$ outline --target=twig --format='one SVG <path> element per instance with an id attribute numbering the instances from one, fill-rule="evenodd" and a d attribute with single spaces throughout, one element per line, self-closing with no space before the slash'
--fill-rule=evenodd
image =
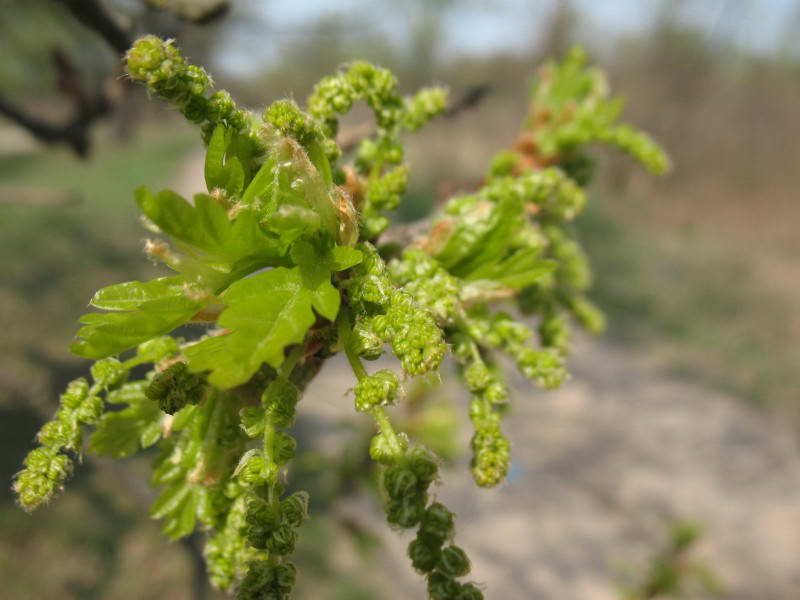
<path id="1" fill-rule="evenodd" d="M 74 152 L 84 159 L 89 153 L 89 128 L 97 120 L 107 115 L 112 107 L 102 91 L 92 96 L 84 90 L 79 74 L 65 53 L 58 49 L 54 49 L 52 55 L 53 63 L 56 70 L 59 90 L 73 101 L 74 116 L 64 124 L 54 124 L 31 116 L 0 94 L 0 113 L 15 122 L 44 144 L 64 143 L 71 147 Z"/>
<path id="2" fill-rule="evenodd" d="M 93 30 L 105 40 L 118 54 L 124 54 L 131 46 L 132 40 L 128 33 L 116 23 L 97 0 L 57 0 L 71 12 L 76 19 L 89 29 Z"/>

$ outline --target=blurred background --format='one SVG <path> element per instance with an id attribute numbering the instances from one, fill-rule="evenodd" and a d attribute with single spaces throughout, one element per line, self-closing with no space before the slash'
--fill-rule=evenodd
<path id="1" fill-rule="evenodd" d="M 447 192 L 479 181 L 494 153 L 512 144 L 527 110 L 527 91 L 537 65 L 579 43 L 608 74 L 613 89 L 627 97 L 626 118 L 665 145 L 675 166 L 664 178 L 651 178 L 622 155 L 602 150 L 587 212 L 577 224 L 595 270 L 594 300 L 608 313 L 608 332 L 599 339 L 579 339 L 572 362 L 573 378 L 560 392 L 544 394 L 519 386 L 510 430 L 516 462 L 508 483 L 492 491 L 474 489 L 467 473 L 465 399 L 456 388 L 439 387 L 429 408 L 404 412 L 406 428 L 429 440 L 451 464 L 438 495 L 458 508 L 457 538 L 474 559 L 474 578 L 487 584 L 490 598 L 612 599 L 644 578 L 682 522 L 691 521 L 702 531 L 685 571 L 692 597 L 711 597 L 707 580 L 716 580 L 719 598 L 800 599 L 800 245 L 796 231 L 800 222 L 800 2 L 793 0 L 541 0 L 276 1 L 236 0 L 222 10 L 218 2 L 0 0 L 0 483 L 0 575 L 4 598 L 213 598 L 198 563 L 198 540 L 168 544 L 146 514 L 148 457 L 116 463 L 86 459 L 62 497 L 32 516 L 15 507 L 9 483 L 65 384 L 88 368 L 67 349 L 89 298 L 100 286 L 156 274 L 140 252 L 144 236 L 131 195 L 136 185 L 168 186 L 187 194 L 202 190 L 202 141 L 180 117 L 120 77 L 119 57 L 134 36 L 151 32 L 177 38 L 182 50 L 243 104 L 258 108 L 287 95 L 302 102 L 318 79 L 352 58 L 364 58 L 393 69 L 405 92 L 430 83 L 448 85 L 456 97 L 481 96 L 476 105 L 409 138 L 410 192 L 397 218 L 408 221 L 427 215 Z M 385 530 L 376 498 L 352 483 L 369 476 L 361 459 L 366 424 L 353 416 L 346 375 L 333 361 L 304 398 L 297 431 L 310 453 L 295 466 L 293 485 L 312 490 L 312 518 L 301 534 L 299 598 L 370 599 L 423 597 L 421 584 L 403 555 L 408 539 Z"/>

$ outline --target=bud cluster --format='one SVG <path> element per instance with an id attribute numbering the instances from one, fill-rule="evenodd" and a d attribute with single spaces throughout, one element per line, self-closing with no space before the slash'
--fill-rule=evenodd
<path id="1" fill-rule="evenodd" d="M 438 465 L 424 449 L 416 445 L 395 458 L 383 472 L 382 487 L 388 499 L 386 506 L 387 519 L 390 524 L 405 529 L 418 526 L 417 535 L 408 548 L 408 554 L 415 569 L 428 577 L 428 591 L 431 598 L 472 600 L 483 598 L 481 591 L 473 583 L 458 583 L 455 578 L 466 576 L 470 570 L 470 563 L 464 551 L 451 543 L 454 533 L 454 514 L 439 502 L 428 503 L 428 489 L 438 476 Z"/>
<path id="2" fill-rule="evenodd" d="M 628 153 L 652 173 L 661 174 L 669 169 L 669 161 L 663 151 L 649 136 L 626 125 L 617 123 L 623 107 L 622 98 L 610 98 L 608 81 L 600 69 L 586 67 L 587 57 L 583 50 L 577 47 L 572 49 L 561 64 L 550 62 L 541 69 L 531 89 L 531 107 L 528 125 L 533 134 L 533 140 L 540 155 L 546 158 L 562 158 L 579 153 L 581 147 L 593 142 L 603 142 L 614 145 Z"/>
<path id="3" fill-rule="evenodd" d="M 366 137 L 360 143 L 355 163 L 358 182 L 352 189 L 354 202 L 360 209 L 362 239 L 375 240 L 389 225 L 389 220 L 381 213 L 395 209 L 406 187 L 407 173 L 405 168 L 385 168 L 402 163 L 403 147 L 399 138 L 402 131 L 415 131 L 445 109 L 448 93 L 442 88 L 427 88 L 410 97 L 403 98 L 397 91 L 397 80 L 391 72 L 363 61 L 355 61 L 335 75 L 323 78 L 315 87 L 307 102 L 308 112 L 323 124 L 323 131 L 329 139 L 335 138 L 339 127 L 338 116 L 348 112 L 357 100 L 364 100 L 373 112 L 377 125 L 375 138 Z"/>
<path id="4" fill-rule="evenodd" d="M 355 402 L 356 410 L 363 412 L 368 412 L 374 408 L 393 405 L 397 398 L 399 386 L 399 381 L 397 375 L 389 369 L 382 369 L 373 374 L 359 380 L 355 388 Z"/>
<path id="5" fill-rule="evenodd" d="M 145 391 L 147 398 L 158 403 L 161 410 L 166 413 L 172 415 L 188 404 L 198 404 L 202 399 L 206 390 L 205 380 L 199 375 L 189 372 L 186 362 L 175 362 L 154 376 Z"/>
<path id="6" fill-rule="evenodd" d="M 463 282 L 449 273 L 434 259 L 420 248 L 412 247 L 404 251 L 401 260 L 395 260 L 390 263 L 390 272 L 393 280 L 399 285 L 418 303 L 429 311 L 441 325 L 452 324 L 462 311 L 460 299 Z"/>
<path id="7" fill-rule="evenodd" d="M 295 566 L 284 559 L 293 553 L 300 525 L 307 518 L 308 496 L 305 492 L 296 492 L 281 499 L 284 489 L 278 474 L 294 456 L 296 441 L 287 432 L 278 430 L 293 425 L 299 392 L 298 388 L 284 376 L 278 375 L 266 388 L 261 397 L 261 407 L 243 407 L 239 414 L 242 429 L 249 438 L 263 437 L 263 448 L 247 451 L 242 457 L 235 472 L 241 487 L 236 488 L 244 502 L 238 532 L 245 540 L 246 551 L 224 536 L 217 540 L 213 548 L 220 557 L 221 565 L 230 571 L 236 561 L 225 554 L 224 545 L 232 546 L 250 557 L 244 577 L 237 587 L 237 598 L 288 598 L 295 581 Z"/>
<path id="8" fill-rule="evenodd" d="M 430 312 L 414 301 L 409 293 L 394 286 L 382 259 L 371 245 L 365 243 L 359 246 L 366 258 L 354 270 L 354 277 L 346 283 L 350 301 L 357 313 L 355 332 L 358 353 L 368 358 L 375 357 L 376 351 L 385 342 L 390 342 L 394 353 L 401 361 L 404 371 L 410 375 L 418 375 L 437 369 L 447 350 L 443 337 L 443 333 Z"/>
<path id="9" fill-rule="evenodd" d="M 502 415 L 507 407 L 508 390 L 497 369 L 491 369 L 482 357 L 476 343 L 464 335 L 455 346 L 455 354 L 462 366 L 461 374 L 473 396 L 470 406 L 469 415 L 474 428 L 471 446 L 473 454 L 471 464 L 473 476 L 477 484 L 482 487 L 493 487 L 502 481 L 507 474 L 510 464 L 510 443 L 501 430 L 500 426 Z"/>
<path id="10" fill-rule="evenodd" d="M 151 92 L 179 109 L 188 120 L 201 126 L 206 140 L 210 139 L 211 134 L 217 125 L 223 124 L 238 132 L 250 128 L 253 119 L 249 113 L 238 108 L 228 92 L 218 91 L 207 97 L 207 92 L 213 85 L 211 78 L 202 67 L 189 64 L 174 45 L 172 40 L 163 40 L 151 34 L 137 40 L 126 55 L 128 73 L 132 79 L 143 82 Z"/>
<path id="11" fill-rule="evenodd" d="M 44 424 L 36 436 L 40 446 L 29 453 L 24 461 L 25 468 L 15 475 L 13 488 L 23 509 L 32 510 L 47 502 L 61 489 L 64 482 L 72 473 L 73 463 L 66 451 L 76 454 L 82 453 L 83 426 L 95 425 L 103 414 L 104 402 L 100 395 L 101 391 L 117 387 L 122 384 L 127 376 L 127 371 L 117 359 L 108 358 L 96 362 L 91 371 L 94 382 L 91 388 L 85 379 L 79 378 L 69 383 L 66 390 L 60 395 L 59 407 L 52 420 Z"/>

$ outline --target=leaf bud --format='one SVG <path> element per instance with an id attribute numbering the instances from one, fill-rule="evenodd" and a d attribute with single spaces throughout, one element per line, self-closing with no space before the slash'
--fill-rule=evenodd
<path id="1" fill-rule="evenodd" d="M 406 100 L 406 113 L 403 120 L 404 127 L 410 131 L 415 131 L 427 123 L 430 119 L 439 114 L 446 108 L 448 93 L 446 89 L 439 87 L 431 87 L 422 89 L 413 96 Z"/>
<path id="2" fill-rule="evenodd" d="M 206 109 L 209 121 L 216 123 L 226 120 L 235 112 L 236 108 L 235 103 L 227 91 L 222 90 L 214 93 L 208 98 Z"/>
<path id="3" fill-rule="evenodd" d="M 375 360 L 383 354 L 383 350 L 384 340 L 370 327 L 372 320 L 359 319 L 354 326 L 352 334 L 352 343 L 353 349 L 358 355 L 367 360 Z"/>
<path id="4" fill-rule="evenodd" d="M 455 600 L 484 600 L 484 593 L 473 583 L 462 584 L 455 596 Z"/>
<path id="5" fill-rule="evenodd" d="M 315 139 L 321 136 L 308 115 L 304 114 L 293 100 L 276 100 L 264 111 L 264 121 L 275 127 L 282 135 L 293 138 L 301 144 L 306 145 Z"/>
<path id="6" fill-rule="evenodd" d="M 523 346 L 514 352 L 518 366 L 524 375 L 546 389 L 554 389 L 560 386 L 566 378 L 567 374 L 561 357 L 555 352 L 549 349 L 537 350 Z"/>
<path id="7" fill-rule="evenodd" d="M 103 412 L 104 404 L 103 400 L 98 396 L 89 396 L 83 400 L 80 406 L 76 409 L 74 413 L 77 420 L 85 424 L 90 425 L 95 424 L 101 416 Z"/>
<path id="8" fill-rule="evenodd" d="M 372 375 L 365 377 L 358 382 L 355 388 L 355 403 L 357 411 L 367 412 L 376 407 L 381 406 L 385 406 L 393 404 L 396 400 L 399 387 L 399 381 L 396 374 L 390 370 L 384 369 L 378 371 Z"/>
<path id="9" fill-rule="evenodd" d="M 296 568 L 293 563 L 288 562 L 284 562 L 275 566 L 274 573 L 274 579 L 276 586 L 284 592 L 289 592 L 294 586 L 296 578 Z"/>
<path id="10" fill-rule="evenodd" d="M 471 392 L 477 392 L 486 388 L 492 381 L 492 375 L 486 364 L 481 361 L 477 361 L 471 363 L 464 371 L 464 378 Z"/>
<path id="11" fill-rule="evenodd" d="M 50 447 L 58 449 L 63 448 L 74 450 L 78 450 L 82 438 L 80 428 L 74 419 L 59 418 L 44 424 L 37 435 L 37 440 L 44 446 Z M 57 415 L 58 418 L 63 415 Z"/>
<path id="12" fill-rule="evenodd" d="M 200 124 L 206 120 L 208 112 L 208 101 L 203 96 L 191 95 L 187 99 L 183 106 L 182 112 L 187 119 L 193 123 Z"/>
<path id="13" fill-rule="evenodd" d="M 276 427 L 290 427 L 294 421 L 295 415 L 295 409 L 299 396 L 299 391 L 295 385 L 291 382 L 281 378 L 272 381 L 262 395 L 261 399 L 262 405 L 266 408 L 266 413 Z"/>
<path id="14" fill-rule="evenodd" d="M 260 485 L 268 482 L 274 480 L 277 474 L 277 470 L 275 465 L 259 455 L 251 455 L 241 467 L 238 473 L 239 480 L 243 483 L 249 485 Z"/>
<path id="15" fill-rule="evenodd" d="M 436 478 L 438 471 L 438 465 L 427 452 L 421 451 L 412 451 L 407 458 L 407 462 L 408 466 L 418 480 L 425 483 L 429 483 Z"/>
<path id="16" fill-rule="evenodd" d="M 105 358 L 94 363 L 91 369 L 91 373 L 96 385 L 102 386 L 107 389 L 112 389 L 123 383 L 127 375 L 127 371 L 117 359 L 113 358 Z"/>
<path id="17" fill-rule="evenodd" d="M 292 436 L 285 432 L 276 432 L 273 447 L 274 454 L 273 459 L 278 466 L 282 466 L 283 465 L 293 458 L 296 448 L 296 441 Z"/>
<path id="18" fill-rule="evenodd" d="M 398 457 L 394 447 L 393 441 L 389 437 L 383 433 L 379 433 L 372 438 L 369 451 L 371 459 L 381 464 L 392 464 Z M 405 451 L 408 445 L 408 440 L 403 434 L 398 434 L 395 438 L 401 442 L 401 451 Z"/>

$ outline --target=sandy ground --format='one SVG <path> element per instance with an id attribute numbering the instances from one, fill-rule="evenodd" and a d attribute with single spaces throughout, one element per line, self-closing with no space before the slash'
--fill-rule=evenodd
<path id="1" fill-rule="evenodd" d="M 711 565 L 725 585 L 724 599 L 795 600 L 800 597 L 800 449 L 793 436 L 733 399 L 703 387 L 665 375 L 646 360 L 598 341 L 582 342 L 571 362 L 573 377 L 559 392 L 542 393 L 519 387 L 506 428 L 513 445 L 514 465 L 508 482 L 493 491 L 475 488 L 465 460 L 446 472 L 436 495 L 458 513 L 456 539 L 473 558 L 473 580 L 486 584 L 489 597 L 496 600 L 537 599 L 611 600 L 617 598 L 616 587 L 626 570 L 643 571 L 646 561 L 664 542 L 670 524 L 681 518 L 701 523 L 705 533 L 693 556 Z M 352 414 L 352 399 L 344 395 L 353 382 L 343 361 L 332 361 L 303 398 L 303 411 L 331 421 Z M 403 553 L 411 535 L 388 532 L 369 502 L 348 507 L 348 512 L 386 532 L 383 539 L 391 551 L 384 561 L 386 576 L 395 579 L 398 599 L 425 596 Z"/>

